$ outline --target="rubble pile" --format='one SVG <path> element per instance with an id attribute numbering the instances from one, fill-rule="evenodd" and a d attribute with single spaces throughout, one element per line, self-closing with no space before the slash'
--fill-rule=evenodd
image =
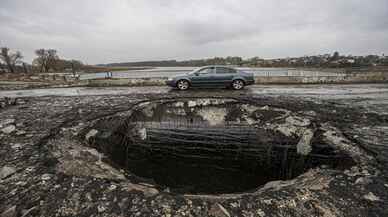
<path id="1" fill-rule="evenodd" d="M 194 98 L 183 93 L 170 93 L 162 96 L 153 94 L 143 95 L 64 97 L 49 97 L 31 98 L 23 103 L 0 108 L 0 217 L 15 216 L 213 216 L 387 216 L 388 185 L 384 162 L 375 159 L 379 156 L 366 148 L 362 131 L 350 130 L 356 126 L 360 129 L 372 123 L 378 125 L 387 125 L 387 119 L 379 115 L 324 102 L 320 103 L 291 98 L 244 96 L 219 93 L 211 97 L 199 95 Z M 231 154 L 238 154 L 235 158 L 239 163 L 262 159 L 274 166 L 275 162 L 266 156 L 279 156 L 286 160 L 285 165 L 291 165 L 289 159 L 314 159 L 313 163 L 290 176 L 274 176 L 262 183 L 225 189 L 213 181 L 214 192 L 209 184 L 201 190 L 200 186 L 186 185 L 180 189 L 182 182 L 161 182 L 157 177 L 139 173 L 140 167 L 129 167 L 128 165 L 146 166 L 144 158 L 141 154 L 158 163 L 168 162 L 166 172 L 174 170 L 174 158 L 178 175 L 171 177 L 178 181 L 190 179 L 197 182 L 190 174 L 198 171 L 183 171 L 180 164 L 185 157 L 175 155 L 173 159 L 164 153 L 187 153 L 191 147 L 201 147 L 186 164 L 205 162 L 197 167 L 204 171 L 226 171 L 224 161 L 231 162 Z M 238 186 L 240 178 L 258 180 L 255 176 L 258 167 L 243 164 L 240 171 L 234 167 L 222 175 L 241 174 L 235 181 L 213 173 L 219 180 Z M 181 146 L 177 146 L 181 134 L 197 133 L 196 122 L 207 129 L 198 135 L 200 140 L 193 144 L 194 137 L 186 137 Z M 247 155 L 268 150 L 266 144 L 281 146 L 281 155 Z M 333 166 L 331 158 L 326 162 L 317 162 L 313 155 L 324 157 L 342 156 Z M 245 133 L 251 135 L 260 132 L 258 137 L 251 136 L 246 140 L 227 140 Z M 232 148 L 233 142 L 256 149 L 251 152 Z M 217 166 L 214 159 L 198 159 L 211 155 L 223 158 Z M 227 129 L 232 131 L 226 135 L 214 129 Z M 236 125 L 243 126 L 243 131 L 233 131 Z M 274 167 L 271 171 L 280 172 L 283 167 Z M 244 176 L 248 168 L 255 168 L 250 171 L 251 176 Z M 154 167 L 147 167 L 144 171 L 156 171 Z M 144 148 L 148 144 L 156 145 L 154 150 L 150 147 Z M 172 151 L 166 151 L 173 144 L 176 148 Z M 118 149 L 123 143 L 128 150 Z M 154 156 L 164 156 L 164 162 Z M 109 147 L 105 141 L 114 141 Z M 170 124 L 168 129 L 163 124 Z M 337 115 L 332 115 L 334 109 Z"/>

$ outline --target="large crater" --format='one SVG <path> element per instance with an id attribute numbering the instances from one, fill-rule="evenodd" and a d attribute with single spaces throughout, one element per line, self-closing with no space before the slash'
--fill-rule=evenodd
<path id="1" fill-rule="evenodd" d="M 96 148 L 107 156 L 110 163 L 126 171 L 128 175 L 140 182 L 147 182 L 177 193 L 204 194 L 234 193 L 252 191 L 270 181 L 292 179 L 312 168 L 323 165 L 337 169 L 343 169 L 353 164 L 352 158 L 328 142 L 313 113 L 295 113 L 282 108 L 257 105 L 251 102 L 225 98 L 214 98 L 188 99 L 180 99 L 156 100 L 137 104 L 126 116 L 119 118 L 111 118 L 98 121 L 93 128 L 99 131 L 88 140 L 89 145 Z"/>

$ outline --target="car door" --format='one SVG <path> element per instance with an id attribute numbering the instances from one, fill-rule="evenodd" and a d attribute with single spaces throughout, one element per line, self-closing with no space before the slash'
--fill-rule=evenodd
<path id="1" fill-rule="evenodd" d="M 194 86 L 208 86 L 212 85 L 214 77 L 215 71 L 215 67 L 207 67 L 203 68 L 191 75 L 191 85 Z"/>
<path id="2" fill-rule="evenodd" d="M 214 80 L 216 80 L 217 85 L 221 85 L 225 86 L 230 84 L 232 82 L 233 76 L 234 76 L 236 72 L 234 69 L 226 67 L 216 67 L 216 73 L 214 77 Z"/>

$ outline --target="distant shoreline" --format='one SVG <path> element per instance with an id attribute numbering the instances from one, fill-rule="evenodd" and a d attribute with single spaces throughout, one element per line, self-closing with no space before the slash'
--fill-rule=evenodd
<path id="1" fill-rule="evenodd" d="M 99 72 L 116 71 L 126 71 L 139 70 L 143 70 L 152 69 L 155 67 L 127 67 L 109 66 L 88 66 L 84 68 L 86 69 L 84 70 L 88 71 Z"/>

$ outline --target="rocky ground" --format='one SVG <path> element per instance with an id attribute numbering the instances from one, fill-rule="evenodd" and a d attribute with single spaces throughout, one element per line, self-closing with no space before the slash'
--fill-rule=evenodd
<path id="1" fill-rule="evenodd" d="M 136 91 L 130 94 L 108 94 L 100 95 L 90 94 L 75 96 L 39 96 L 2 98 L 0 112 L 0 217 L 17 216 L 388 216 L 388 129 L 388 95 L 384 93 L 365 96 L 365 91 L 349 97 L 345 94 L 341 97 L 315 94 L 283 94 L 278 90 L 263 94 L 266 90 L 253 88 L 242 92 L 206 90 L 184 92 L 168 91 L 162 93 L 155 91 Z M 261 106 L 286 108 L 294 113 L 312 115 L 336 147 L 351 156 L 355 163 L 350 166 L 342 168 L 331 168 L 323 165 L 312 169 L 294 179 L 282 181 L 273 181 L 247 192 L 226 194 L 181 194 L 172 192 L 168 187 L 140 181 L 133 178 L 131 174 L 115 166 L 104 155 L 88 145 L 88 140 L 96 134 L 93 130 L 94 124 L 101 119 L 114 116 L 126 116 L 135 104 L 149 100 L 186 98 L 229 97 L 240 100 L 250 100 Z M 343 89 L 339 86 L 337 93 Z M 386 88 L 380 85 L 377 89 Z"/>

